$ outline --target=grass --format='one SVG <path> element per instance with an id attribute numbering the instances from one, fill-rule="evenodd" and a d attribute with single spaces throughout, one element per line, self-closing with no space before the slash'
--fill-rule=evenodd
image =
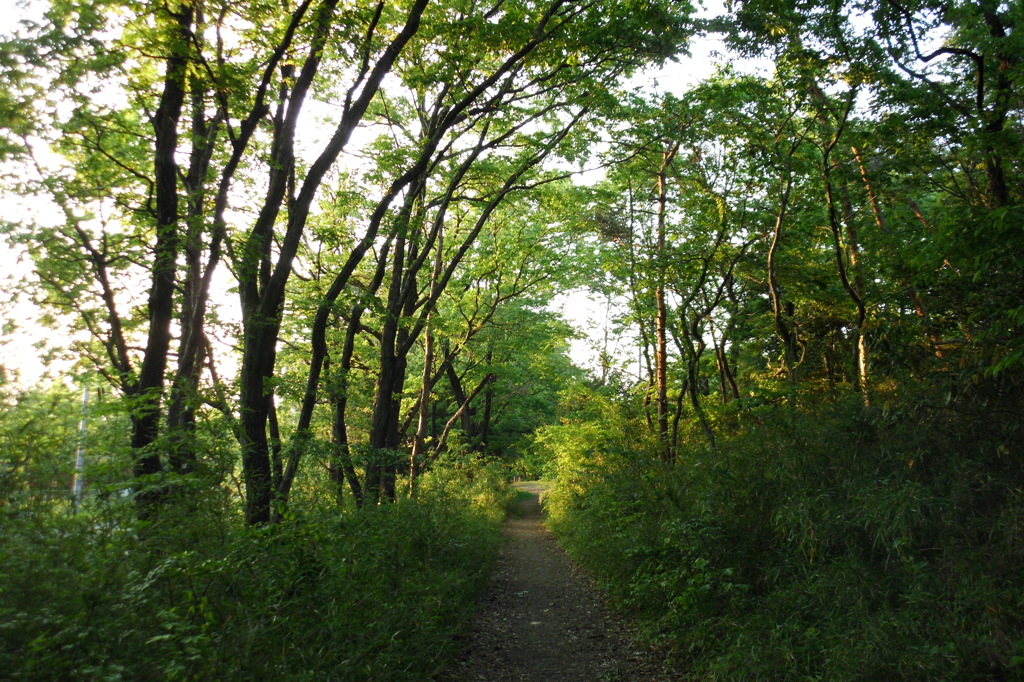
<path id="1" fill-rule="evenodd" d="M 327 507 L 299 509 L 285 523 L 258 529 L 242 528 L 211 508 L 144 526 L 131 522 L 127 509 L 95 508 L 76 517 L 51 513 L 7 514 L 0 549 L 0 666 L 6 679 L 123 680 L 195 680 L 262 679 L 289 680 L 424 680 L 434 678 L 457 655 L 452 643 L 471 615 L 497 546 L 499 525 L 509 496 L 497 478 L 477 470 L 471 483 L 425 479 L 418 499 L 356 512 Z M 100 519 L 121 515 L 117 523 L 100 523 Z"/>

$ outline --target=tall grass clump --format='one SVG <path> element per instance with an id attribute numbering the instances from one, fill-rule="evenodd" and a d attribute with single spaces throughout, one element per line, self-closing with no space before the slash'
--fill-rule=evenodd
<path id="1" fill-rule="evenodd" d="M 719 447 L 714 451 L 696 437 L 667 462 L 639 427 L 603 429 L 568 419 L 540 436 L 557 483 L 548 504 L 555 528 L 571 552 L 601 579 L 618 601 L 638 619 L 646 638 L 666 648 L 682 672 L 700 679 L 947 680 L 1024 679 L 1024 461 L 1021 457 L 1024 426 L 1001 411 L 984 412 L 982 402 L 932 406 L 924 399 L 908 397 L 871 408 L 853 400 L 721 412 Z"/>
<path id="2" fill-rule="evenodd" d="M 204 539 L 190 543 L 175 541 L 176 523 L 159 528 L 99 528 L 87 522 L 84 516 L 33 524 L 8 524 L 0 558 L 0 665 L 10 679 L 146 679 L 419 680 L 432 678 L 454 655 L 452 639 L 464 626 L 485 580 L 496 544 L 495 513 L 456 500 L 432 498 L 355 511 L 304 510 L 278 525 L 257 529 L 235 528 L 225 531 L 212 522 Z M 189 519 L 192 532 L 203 520 Z"/>
<path id="3" fill-rule="evenodd" d="M 112 484 L 108 495 L 93 488 L 74 515 L 67 495 L 33 495 L 26 483 L 30 461 L 19 481 L 9 480 L 0 509 L 0 677 L 18 680 L 424 680 L 433 678 L 453 660 L 456 636 L 467 624 L 495 552 L 507 491 L 496 469 L 481 466 L 458 472 L 438 470 L 424 478 L 417 498 L 360 510 L 338 507 L 331 496 L 302 494 L 281 523 L 259 528 L 245 528 L 226 486 L 213 486 L 204 473 L 175 481 L 175 497 L 153 521 L 136 521 L 135 504 Z"/>

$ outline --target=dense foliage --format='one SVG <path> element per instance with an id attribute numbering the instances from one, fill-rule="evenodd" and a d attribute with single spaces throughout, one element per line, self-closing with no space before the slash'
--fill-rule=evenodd
<path id="1" fill-rule="evenodd" d="M 551 472 L 558 484 L 547 500 L 556 528 L 569 549 L 641 623 L 645 636 L 665 647 L 679 667 L 701 679 L 1006 679 L 1018 676 L 1024 650 L 1021 573 L 1024 568 L 1022 472 L 1014 453 L 1024 444 L 1024 428 L 1004 415 L 907 401 L 883 413 L 850 400 L 822 404 L 787 414 L 765 406 L 720 415 L 731 427 L 719 435 L 720 450 L 712 454 L 702 442 L 686 442 L 673 463 L 656 458 L 657 444 L 630 415 L 591 421 L 602 396 L 591 396 L 558 426 L 545 430 L 540 443 L 554 456 Z"/>
<path id="2" fill-rule="evenodd" d="M 711 24 L 735 54 L 770 59 L 775 69 L 766 76 L 729 67 L 685 92 L 635 100 L 608 155 L 611 171 L 588 199 L 588 219 L 605 244 L 603 291 L 621 330 L 635 340 L 637 353 L 616 363 L 609 344 L 601 382 L 564 395 L 560 424 L 538 430 L 538 455 L 557 484 L 549 502 L 559 530 L 575 554 L 641 619 L 649 636 L 667 647 L 683 669 L 703 679 L 1004 679 L 1020 677 L 1024 650 L 1022 407 L 1024 376 L 1021 360 L 1022 224 L 1022 51 L 1020 6 L 994 3 L 742 3 Z"/>
<path id="3" fill-rule="evenodd" d="M 70 469 L 71 459 L 57 466 L 46 442 L 36 442 L 22 424 L 5 420 L 0 426 L 5 442 L 26 454 L 19 495 L 13 476 L 7 477 L 0 517 L 5 533 L 0 549 L 0 666 L 6 679 L 120 680 L 243 679 L 268 676 L 284 680 L 418 680 L 434 678 L 457 655 L 456 636 L 467 624 L 496 548 L 496 528 L 510 500 L 500 471 L 479 466 L 425 476 L 417 500 L 367 510 L 342 509 L 329 502 L 328 480 L 304 484 L 310 503 L 295 507 L 283 523 L 256 528 L 245 527 L 227 495 L 204 499 L 148 523 L 135 520 L 134 505 L 115 488 L 91 492 L 72 516 L 68 493 L 30 485 L 29 476 Z M 49 421 L 63 412 L 47 401 L 46 410 L 36 407 L 31 417 Z M 74 402 L 63 401 L 64 413 L 75 414 Z M 91 486 L 99 485 L 98 468 L 92 467 Z"/>

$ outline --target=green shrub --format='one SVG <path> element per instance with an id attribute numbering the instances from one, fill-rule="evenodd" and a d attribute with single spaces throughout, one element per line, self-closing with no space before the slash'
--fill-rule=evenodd
<path id="1" fill-rule="evenodd" d="M 685 443 L 674 463 L 660 462 L 651 443 L 627 435 L 630 429 L 601 429 L 598 424 L 565 424 L 565 434 L 543 434 L 538 443 L 555 465 L 556 483 L 548 504 L 554 526 L 572 554 L 599 577 L 619 603 L 637 618 L 647 638 L 665 647 L 685 674 L 702 679 L 954 680 L 1022 678 L 1020 661 L 1024 630 L 1024 469 L 1020 464 L 1022 425 L 969 407 L 925 410 L 910 396 L 877 410 L 853 401 L 808 403 L 798 411 L 763 404 L 733 415 L 740 427 L 721 434 L 717 453 L 700 443 Z"/>
<path id="2" fill-rule="evenodd" d="M 295 507 L 286 521 L 264 528 L 241 528 L 230 511 L 208 504 L 190 507 L 179 516 L 169 507 L 154 524 L 133 522 L 130 502 L 113 497 L 77 515 L 29 513 L 4 519 L 4 541 L 0 547 L 0 668 L 9 679 L 126 680 L 166 679 L 429 680 L 452 660 L 454 635 L 466 626 L 496 549 L 501 509 L 495 507 L 504 493 L 492 473 L 482 470 L 475 475 L 476 484 L 453 494 L 429 476 L 419 499 L 347 513 L 335 508 Z"/>

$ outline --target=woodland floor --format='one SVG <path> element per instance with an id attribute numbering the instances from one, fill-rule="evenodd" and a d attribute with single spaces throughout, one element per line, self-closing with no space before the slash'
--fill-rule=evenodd
<path id="1" fill-rule="evenodd" d="M 471 628 L 466 637 L 461 659 L 445 679 L 455 682 L 610 681 L 657 681 L 675 679 L 663 673 L 658 653 L 632 643 L 627 626 L 609 611 L 603 597 L 582 572 L 572 564 L 544 524 L 544 513 L 538 497 L 543 488 L 537 483 L 518 483 L 517 487 L 530 495 L 518 503 L 516 511 L 504 526 L 505 539 Z"/>

